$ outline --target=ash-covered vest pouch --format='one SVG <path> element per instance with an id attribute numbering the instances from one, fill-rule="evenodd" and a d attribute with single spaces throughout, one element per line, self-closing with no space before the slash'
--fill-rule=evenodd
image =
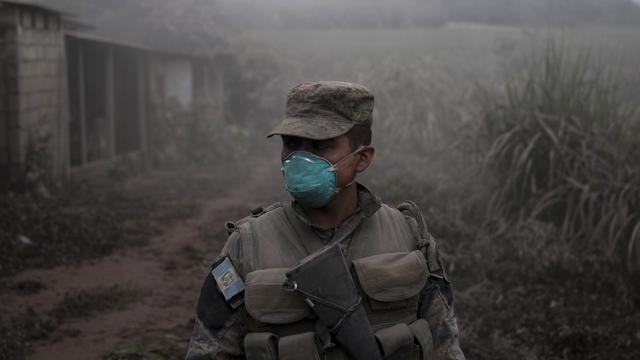
<path id="1" fill-rule="evenodd" d="M 245 352 L 245 356 L 247 360 L 279 360 L 278 351 L 278 336 L 272 333 L 258 332 L 256 333 L 250 333 L 245 336 L 243 347 Z"/>
<path id="2" fill-rule="evenodd" d="M 367 304 L 370 321 L 375 331 L 390 325 L 396 324 L 400 322 L 410 323 L 416 320 L 416 316 L 420 292 L 426 283 L 428 276 L 428 271 L 426 261 L 421 251 L 417 250 L 412 252 L 393 253 L 381 254 L 354 260 L 353 264 L 359 283 L 367 297 Z"/>
<path id="3" fill-rule="evenodd" d="M 245 307 L 249 315 L 254 319 L 262 323 L 271 324 L 290 324 L 305 319 L 311 315 L 311 311 L 302 298 L 298 294 L 284 290 L 283 285 L 286 280 L 285 273 L 290 269 L 284 268 L 273 268 L 269 269 L 259 270 L 248 273 L 245 280 Z"/>
<path id="4" fill-rule="evenodd" d="M 304 332 L 306 333 L 296 334 L 281 338 L 278 345 L 279 356 L 279 360 L 297 360 L 301 359 L 320 360 L 321 356 L 319 350 L 320 346 L 318 338 L 314 332 Z"/>
<path id="5" fill-rule="evenodd" d="M 376 332 L 375 336 L 381 349 L 385 359 L 395 355 L 397 359 L 401 355 L 405 355 L 407 354 L 398 354 L 400 351 L 405 349 L 409 351 L 413 350 L 412 347 L 414 343 L 414 336 L 409 326 L 404 323 L 400 323 L 393 326 L 382 329 Z"/>

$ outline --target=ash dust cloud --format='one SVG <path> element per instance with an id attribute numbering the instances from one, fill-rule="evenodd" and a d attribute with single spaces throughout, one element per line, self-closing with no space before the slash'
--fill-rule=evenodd
<path id="1" fill-rule="evenodd" d="M 447 276 L 451 282 L 461 347 L 468 359 L 640 359 L 640 122 L 640 2 L 635 0 L 261 0 L 17 0 L 0 2 L 0 359 L 183 359 L 192 333 L 201 283 L 228 238 L 224 223 L 248 217 L 251 209 L 291 199 L 282 182 L 279 137 L 265 137 L 284 116 L 288 90 L 306 81 L 335 80 L 364 84 L 375 97 L 372 128 L 375 156 L 372 166 L 358 178 L 388 205 L 410 200 L 417 202 L 438 245 Z"/>

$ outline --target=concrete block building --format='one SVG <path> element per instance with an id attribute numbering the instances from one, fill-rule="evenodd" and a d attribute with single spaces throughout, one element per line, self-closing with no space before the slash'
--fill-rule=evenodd
<path id="1" fill-rule="evenodd" d="M 143 45 L 123 43 L 95 36 L 68 14 L 46 7 L 22 1 L 0 1 L 0 190 L 15 182 L 26 181 L 44 176 L 55 181 L 63 181 L 78 174 L 98 173 L 121 159 L 131 160 L 142 165 L 149 162 L 162 147 L 171 147 L 171 137 L 155 138 L 153 129 L 163 126 L 162 108 L 168 101 L 186 109 L 192 109 L 211 119 L 220 118 L 223 113 L 223 73 L 218 56 L 202 57 L 149 48 Z"/>

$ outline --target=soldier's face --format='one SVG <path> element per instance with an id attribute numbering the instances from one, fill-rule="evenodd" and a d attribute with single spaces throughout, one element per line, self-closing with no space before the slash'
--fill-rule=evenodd
<path id="1" fill-rule="evenodd" d="M 329 160 L 333 165 L 353 152 L 347 135 L 343 135 L 338 137 L 326 140 L 314 140 L 291 136 L 282 136 L 282 141 L 281 162 L 294 151 L 306 151 Z M 353 180 L 357 173 L 364 171 L 370 164 L 373 154 L 373 148 L 367 145 L 363 150 L 352 156 L 345 159 L 338 167 L 337 174 L 338 179 L 337 184 L 338 187 L 343 186 Z"/>

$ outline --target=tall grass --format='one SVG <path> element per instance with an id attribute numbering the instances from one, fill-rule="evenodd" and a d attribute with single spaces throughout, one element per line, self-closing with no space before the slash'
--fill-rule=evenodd
<path id="1" fill-rule="evenodd" d="M 483 154 L 484 174 L 493 176 L 496 181 L 487 203 L 488 213 L 511 221 L 534 220 L 554 224 L 559 230 L 562 239 L 577 246 L 599 248 L 608 260 L 624 259 L 629 269 L 638 268 L 640 256 L 640 139 L 637 104 L 625 103 L 618 87 L 620 80 L 614 68 L 601 65 L 591 48 L 573 52 L 561 47 L 557 42 L 550 41 L 541 56 L 533 57 L 525 72 L 508 82 L 500 95 L 489 91 L 482 92 L 483 113 L 478 124 L 478 142 Z"/>

